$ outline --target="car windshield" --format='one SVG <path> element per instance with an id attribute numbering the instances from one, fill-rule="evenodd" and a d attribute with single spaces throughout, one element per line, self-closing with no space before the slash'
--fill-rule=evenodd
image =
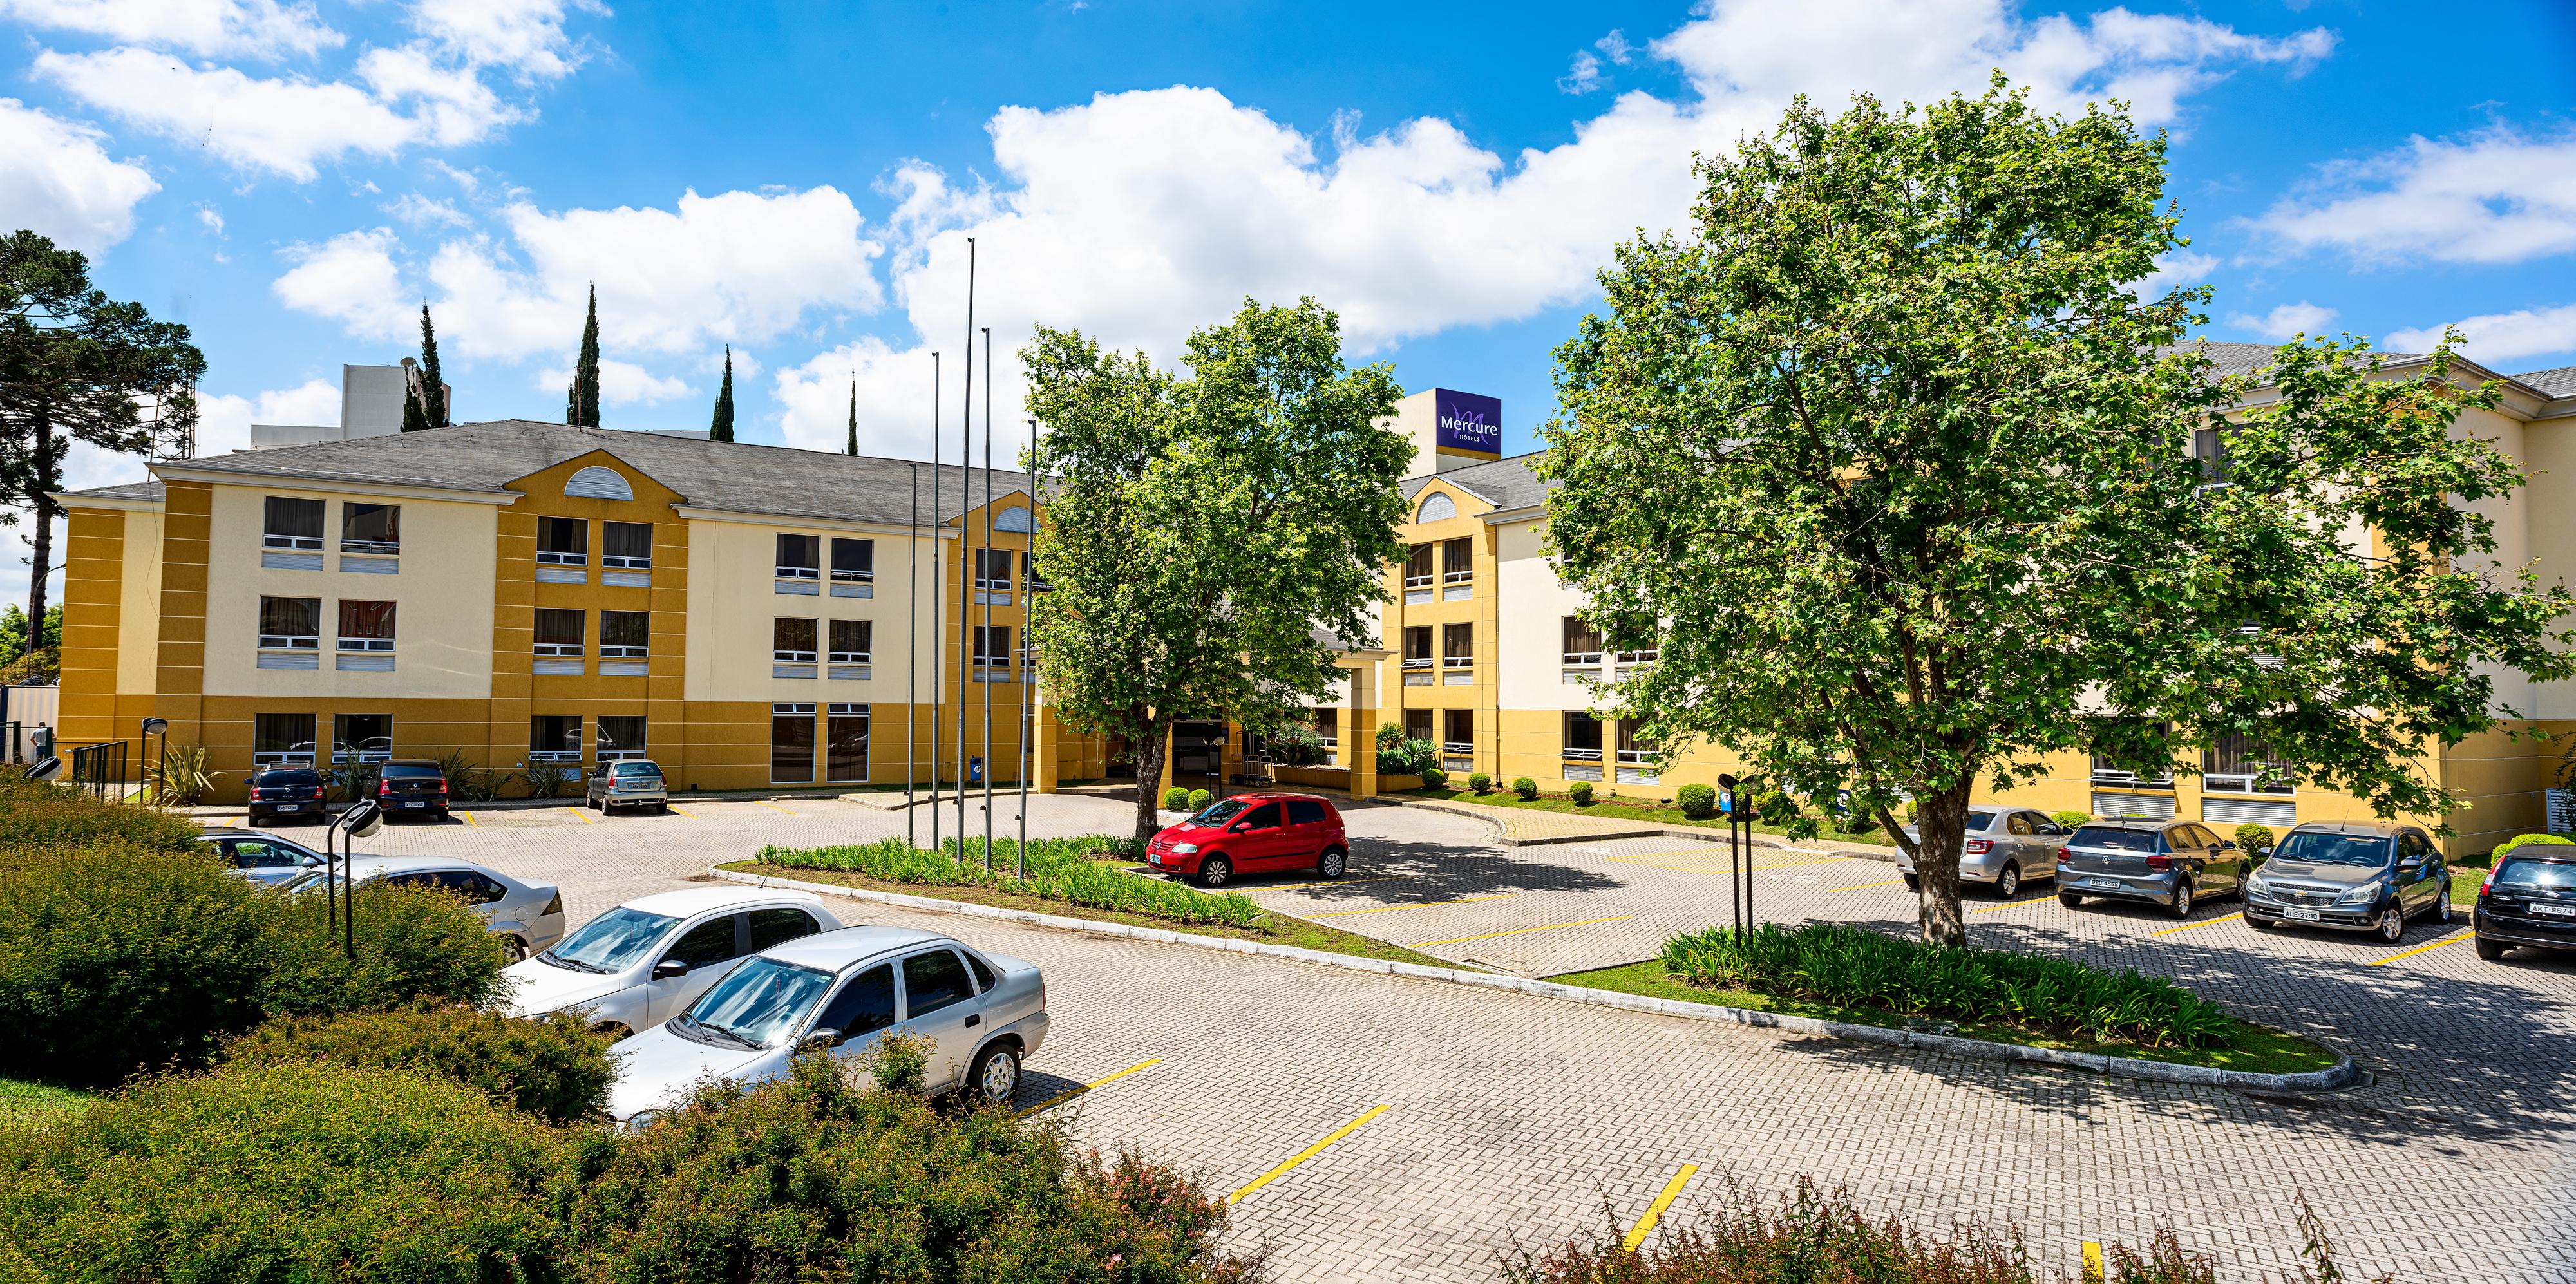
<path id="1" fill-rule="evenodd" d="M 1193 817 L 1190 823 L 1210 827 L 1219 826 L 1245 810 L 1251 804 L 1237 799 L 1228 799 L 1211 805 Z"/>
<path id="2" fill-rule="evenodd" d="M 441 770 L 433 766 L 412 764 L 388 763 L 380 769 L 382 778 L 390 779 L 438 778 L 442 775 Z"/>
<path id="3" fill-rule="evenodd" d="M 2271 855 L 2273 860 L 2366 867 L 2385 865 L 2389 858 L 2390 842 L 2384 836 L 2339 834 L 2315 831 L 2292 832 L 2283 839 Z"/>
<path id="4" fill-rule="evenodd" d="M 538 956 L 541 960 L 557 966 L 604 973 L 622 971 L 643 956 L 678 920 L 674 917 L 647 913 L 623 905 L 599 915 L 561 943 Z"/>
<path id="5" fill-rule="evenodd" d="M 2576 863 L 2522 858 L 2510 858 L 2496 873 L 2493 886 L 2498 889 L 2520 892 L 2545 891 L 2561 892 L 2576 891 Z"/>
<path id="6" fill-rule="evenodd" d="M 2152 831 L 2089 825 L 2080 829 L 2067 845 L 2071 847 L 2087 847 L 2121 851 L 2154 852 L 2156 844 L 2156 834 Z"/>
<path id="7" fill-rule="evenodd" d="M 611 774 L 622 777 L 659 777 L 663 774 L 656 764 L 645 762 L 619 762 L 611 765 Z"/>
<path id="8" fill-rule="evenodd" d="M 692 1005 L 685 1015 L 689 1024 L 753 1045 L 766 1046 L 798 1025 L 812 1009 L 831 979 L 825 973 L 757 956 L 731 972 Z"/>

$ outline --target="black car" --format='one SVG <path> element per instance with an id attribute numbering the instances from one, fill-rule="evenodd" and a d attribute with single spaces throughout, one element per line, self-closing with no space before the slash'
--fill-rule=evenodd
<path id="1" fill-rule="evenodd" d="M 323 820 L 328 814 L 324 777 L 312 768 L 276 768 L 253 773 L 248 782 L 247 820 L 254 827 L 264 820 L 283 816 Z"/>
<path id="2" fill-rule="evenodd" d="M 407 815 L 427 817 L 443 821 L 449 813 L 449 786 L 439 763 L 428 759 L 390 760 L 379 768 L 375 790 L 376 800 L 389 818 Z"/>
<path id="3" fill-rule="evenodd" d="M 2576 846 L 2554 845 L 2518 846 L 2498 859 L 2478 892 L 2474 919 L 2475 947 L 2480 958 L 2494 961 L 2515 945 L 2576 950 Z"/>

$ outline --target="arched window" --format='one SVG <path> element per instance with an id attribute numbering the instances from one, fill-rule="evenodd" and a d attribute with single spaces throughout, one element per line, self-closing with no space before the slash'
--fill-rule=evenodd
<path id="1" fill-rule="evenodd" d="M 1434 492 L 1420 503 L 1416 520 L 1421 523 L 1431 523 L 1457 517 L 1457 510 L 1453 500 L 1447 494 Z"/>
<path id="2" fill-rule="evenodd" d="M 1000 510 L 993 520 L 993 529 L 997 531 L 1027 533 L 1033 529 L 1030 508 L 1019 505 L 1011 505 Z"/>
<path id="3" fill-rule="evenodd" d="M 629 482 L 618 472 L 609 468 L 594 465 L 581 468 L 567 480 L 564 493 L 568 496 L 587 497 L 626 501 L 635 499 Z"/>

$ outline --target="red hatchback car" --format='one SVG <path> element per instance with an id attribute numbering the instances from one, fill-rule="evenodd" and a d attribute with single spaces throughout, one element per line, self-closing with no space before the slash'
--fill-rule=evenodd
<path id="1" fill-rule="evenodd" d="M 1148 845 L 1148 866 L 1178 876 L 1194 876 L 1205 887 L 1221 886 L 1238 874 L 1311 869 L 1325 879 L 1339 878 L 1347 869 L 1348 849 L 1342 819 L 1329 800 L 1305 795 L 1247 793 L 1216 802 L 1190 818 L 1157 834 Z"/>

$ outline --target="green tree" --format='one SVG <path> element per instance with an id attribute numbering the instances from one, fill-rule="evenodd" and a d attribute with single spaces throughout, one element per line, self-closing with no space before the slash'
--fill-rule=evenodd
<path id="1" fill-rule="evenodd" d="M 2366 797 L 2383 815 L 2454 808 L 2421 754 L 2500 725 L 2491 671 L 2568 676 L 2549 622 L 2572 605 L 2565 590 L 2493 562 L 2489 523 L 2468 505 L 2510 493 L 2522 474 L 2488 442 L 2450 435 L 2457 415 L 2491 394 L 2454 388 L 2444 350 L 2417 379 L 2382 379 L 2362 345 L 2301 341 L 2281 348 L 2265 377 L 2282 395 L 2261 407 L 2184 342 L 2206 288 L 2141 300 L 2131 286 L 2181 242 L 2163 195 L 2164 139 L 2140 137 L 2116 104 L 2069 119 L 2039 113 L 1998 79 L 1987 95 L 1892 111 L 1866 96 L 1832 119 L 1800 100 L 1773 134 L 1703 162 L 1690 232 L 1625 243 L 1602 276 L 1606 303 L 1558 353 L 1562 419 L 1548 430 L 1552 549 L 1615 650 L 1660 648 L 1659 661 L 1614 694 L 1665 746 L 1714 741 L 1797 794 L 1852 799 L 1894 834 L 1900 790 L 1919 800 L 1920 928 L 1935 943 L 1963 942 L 1956 869 L 1972 787 L 2006 788 L 2042 775 L 2046 755 L 2101 750 L 2124 764 L 2197 771 L 2197 749 L 2228 733 L 2255 735 L 2316 784 Z M 2192 455 L 2199 431 L 2222 433 L 2230 470 L 2223 485 Z"/>
<path id="2" fill-rule="evenodd" d="M 114 302 L 90 283 L 86 257 L 22 229 L 0 241 L 0 506 L 32 510 L 34 528 L 27 619 L 47 619 L 48 580 L 53 566 L 52 528 L 59 509 L 50 496 L 64 487 L 63 464 L 73 441 L 118 453 L 145 454 L 160 445 L 179 451 L 192 441 L 198 410 L 195 389 L 206 365 L 184 325 L 153 320 L 141 304 Z M 0 524 L 15 524 L 15 511 L 0 511 Z"/>
<path id="3" fill-rule="evenodd" d="M 854 456 L 858 454 L 857 392 L 855 379 L 852 380 L 848 424 L 848 433 L 845 449 L 845 455 Z"/>
<path id="4" fill-rule="evenodd" d="M 600 424 L 599 401 L 599 369 L 600 351 L 595 284 L 590 287 L 587 315 L 571 383 L 568 389 L 567 424 L 597 428 Z"/>
<path id="5" fill-rule="evenodd" d="M 422 395 L 422 391 L 416 382 L 407 382 L 400 430 L 405 433 L 425 430 L 432 426 Z"/>
<path id="6" fill-rule="evenodd" d="M 443 379 L 436 337 L 429 309 L 425 304 L 421 310 L 422 352 L 420 368 L 426 426 L 443 427 L 452 425 L 449 393 Z"/>
<path id="7" fill-rule="evenodd" d="M 1382 569 L 1402 555 L 1395 532 L 1405 508 L 1398 484 L 1412 457 L 1407 438 L 1377 425 L 1402 395 L 1387 366 L 1345 367 L 1335 316 L 1308 298 L 1292 308 L 1247 304 L 1228 324 L 1194 331 L 1181 358 L 1189 378 L 1157 370 L 1145 355 L 1119 356 L 1081 333 L 1041 328 L 1023 355 L 1030 413 L 1045 425 L 1045 513 L 1032 560 L 1046 567 L 1053 592 L 1032 596 L 1031 630 L 1051 698 L 1071 726 L 1122 736 L 1137 750 L 1137 837 L 1151 837 L 1167 733 L 1175 720 L 1231 717 L 1258 731 L 1284 726 L 1296 712 L 1326 699 L 1340 675 L 1330 637 L 1368 637 L 1371 606 L 1383 598 Z"/>
<path id="8" fill-rule="evenodd" d="M 729 345 L 726 346 L 722 379 L 711 422 L 710 439 L 714 441 L 734 442 L 734 408 L 733 381 Z"/>

